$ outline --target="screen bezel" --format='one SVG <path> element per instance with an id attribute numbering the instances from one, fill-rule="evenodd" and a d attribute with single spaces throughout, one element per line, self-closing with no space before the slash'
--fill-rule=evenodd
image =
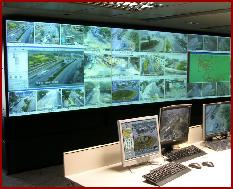
<path id="1" fill-rule="evenodd" d="M 208 135 L 207 136 L 206 129 L 206 107 L 209 106 L 216 105 L 229 104 L 230 108 L 230 113 L 231 111 L 231 105 L 230 101 L 225 101 L 223 102 L 219 102 L 213 103 L 203 104 L 203 115 L 202 126 L 203 140 L 206 141 L 212 139 L 214 137 L 220 136 L 223 135 L 227 135 L 228 133 L 228 131 L 224 132 L 213 133 Z"/>
<path id="2" fill-rule="evenodd" d="M 18 115 L 12 115 L 10 116 L 9 111 L 9 97 L 8 74 L 7 51 L 6 32 L 7 28 L 6 27 L 6 21 L 9 20 L 15 21 L 36 22 L 54 23 L 61 24 L 68 24 L 88 26 L 106 27 L 117 28 L 137 30 L 142 30 L 153 31 L 164 32 L 177 33 L 195 35 L 204 35 L 222 37 L 231 37 L 230 35 L 218 33 L 208 32 L 197 32 L 199 31 L 192 32 L 188 30 L 184 30 L 171 28 L 165 28 L 167 27 L 160 28 L 153 26 L 142 26 L 131 24 L 108 23 L 97 21 L 87 21 L 76 19 L 78 20 L 70 19 L 66 19 L 46 17 L 42 17 L 28 16 L 28 17 L 20 15 L 12 15 L 8 16 L 3 16 L 3 40 L 4 62 L 5 94 L 4 93 L 6 104 L 5 102 L 6 107 L 5 112 L 6 112 L 5 117 L 9 118 L 9 117 L 22 117 L 39 116 L 42 114 L 57 114 L 70 111 L 77 111 L 89 109 L 104 108 L 119 106 L 125 106 L 126 104 L 120 104 L 103 107 L 94 107 L 78 109 L 74 109 L 57 111 L 50 111 L 46 112 L 34 113 Z M 205 98 L 185 98 L 180 100 L 188 102 L 195 100 L 199 100 L 225 98 L 230 98 L 231 96 L 209 96 Z M 169 99 L 164 101 L 150 102 L 137 103 L 127 104 L 128 106 L 140 104 L 151 103 L 149 104 L 168 102 L 179 101 L 179 99 Z M 187 57 L 189 52 L 187 50 Z M 187 65 L 188 67 L 188 62 Z"/>
<path id="3" fill-rule="evenodd" d="M 173 105 L 160 108 L 159 121 L 159 125 L 161 129 L 161 125 L 162 115 L 164 111 L 169 110 L 184 108 L 188 108 L 189 110 L 188 124 L 187 131 L 188 129 L 187 136 L 185 136 L 185 137 L 172 140 L 168 140 L 163 142 L 161 140 L 161 145 L 162 147 L 168 145 L 173 145 L 185 142 L 188 140 L 189 129 L 190 125 L 191 115 L 191 110 L 192 104 L 181 104 L 177 105 Z M 160 134 L 161 136 L 161 132 L 160 130 Z"/>
<path id="4" fill-rule="evenodd" d="M 161 155 L 161 151 L 160 138 L 159 131 L 158 116 L 156 115 L 152 116 L 148 116 L 135 118 L 122 120 L 117 120 L 118 130 L 119 138 L 121 149 L 121 158 L 123 167 L 131 166 L 134 165 L 142 163 L 152 161 L 155 156 L 160 155 Z M 158 147 L 158 151 L 152 152 L 145 155 L 140 156 L 129 159 L 126 160 L 125 158 L 124 141 L 123 141 L 124 139 L 122 131 L 122 124 L 131 122 L 148 120 L 152 120 L 154 119 L 155 121 L 155 128 L 157 131 Z"/>

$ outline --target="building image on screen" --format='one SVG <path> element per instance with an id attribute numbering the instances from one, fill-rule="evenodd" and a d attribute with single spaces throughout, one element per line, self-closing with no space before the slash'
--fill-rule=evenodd
<path id="1" fill-rule="evenodd" d="M 230 112 L 230 102 L 225 102 L 223 103 L 217 103 L 205 104 L 203 107 L 203 118 L 204 132 L 204 136 L 205 138 L 222 134 L 227 134 L 230 130 L 230 121 L 231 117 Z"/>
<path id="2" fill-rule="evenodd" d="M 160 109 L 160 136 L 161 144 L 167 144 L 174 143 L 182 141 L 187 140 L 188 136 L 189 129 L 190 123 L 191 105 L 175 105 L 177 106 L 173 106 L 165 107 Z"/>
<path id="3" fill-rule="evenodd" d="M 6 20 L 6 56 L 7 98 L 8 116 L 18 116 L 83 109 L 159 102 L 164 101 L 186 100 L 225 97 L 230 97 L 230 64 L 231 60 L 230 43 L 230 37 L 175 33 L 168 32 L 92 26 L 66 23 L 32 22 L 25 20 Z M 27 108 L 22 102 L 17 105 L 13 94 L 20 99 L 32 99 L 32 91 L 36 91 L 35 98 L 31 102 L 35 103 L 36 108 Z M 41 92 L 49 92 L 44 97 L 38 96 Z M 50 100 L 44 108 L 45 101 L 39 98 Z M 60 101 L 57 100 L 60 94 Z"/>
<path id="4" fill-rule="evenodd" d="M 158 133 L 158 125 L 157 118 L 153 116 L 147 116 L 149 117 L 140 118 L 136 118 L 125 120 L 119 120 L 118 122 L 119 132 L 119 136 L 121 141 L 123 156 L 123 166 L 125 161 L 129 161 L 138 158 L 151 155 L 157 153 L 159 153 L 160 149 L 160 143 Z"/>

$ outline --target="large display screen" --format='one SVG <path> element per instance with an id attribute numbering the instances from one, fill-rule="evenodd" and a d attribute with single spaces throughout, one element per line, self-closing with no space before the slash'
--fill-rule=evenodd
<path id="1" fill-rule="evenodd" d="M 6 37 L 7 55 L 9 116 L 15 116 L 93 108 L 134 104 L 152 103 L 162 101 L 185 100 L 196 98 L 204 98 L 226 96 L 230 96 L 230 82 L 226 80 L 215 82 L 199 82 L 187 83 L 187 66 L 189 52 L 197 52 L 201 51 L 230 54 L 230 38 L 226 37 L 208 36 L 152 31 L 78 25 L 51 23 L 6 20 Z M 218 57 L 215 61 L 222 61 Z"/>

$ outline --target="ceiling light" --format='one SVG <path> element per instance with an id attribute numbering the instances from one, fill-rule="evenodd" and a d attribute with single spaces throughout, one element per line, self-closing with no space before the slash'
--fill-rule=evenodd
<path id="1" fill-rule="evenodd" d="M 146 9 L 150 9 L 158 7 L 163 7 L 163 5 L 162 3 L 148 2 L 82 2 L 82 4 L 88 4 L 97 6 L 113 8 L 122 10 L 137 11 L 141 11 Z"/>

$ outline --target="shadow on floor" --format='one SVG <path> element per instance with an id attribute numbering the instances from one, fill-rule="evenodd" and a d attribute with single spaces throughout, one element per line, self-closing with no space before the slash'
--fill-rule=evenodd
<path id="1" fill-rule="evenodd" d="M 77 186 L 81 186 L 69 180 L 64 177 L 64 170 L 63 165 L 57 165 L 59 166 L 55 166 L 24 172 L 8 175 L 7 176 L 4 170 L 2 170 L 2 185 L 8 187 L 20 186 L 24 187 L 37 186 L 45 187 L 50 186 L 55 186 L 53 187 L 59 186 L 63 186 L 67 187 L 72 186 L 70 187 Z"/>

